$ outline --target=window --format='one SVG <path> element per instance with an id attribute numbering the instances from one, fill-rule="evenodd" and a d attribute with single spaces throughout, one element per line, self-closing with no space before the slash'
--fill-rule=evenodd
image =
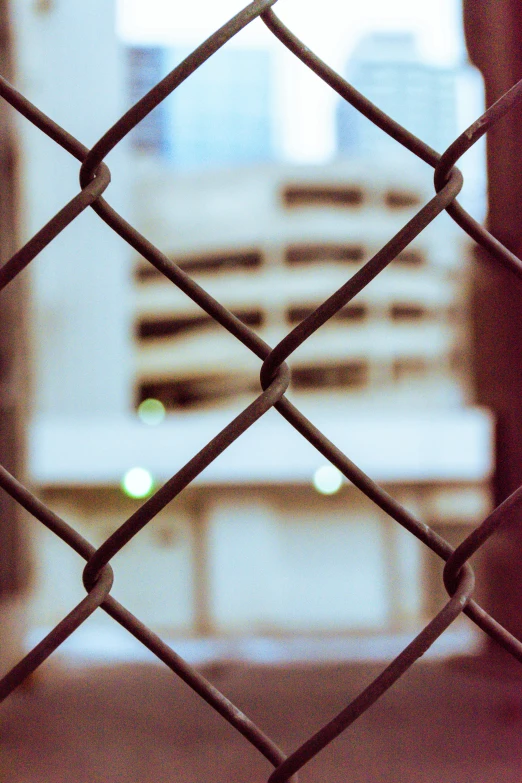
<path id="1" fill-rule="evenodd" d="M 464 352 L 460 349 L 455 349 L 451 351 L 449 359 L 451 371 L 456 374 L 460 374 L 467 369 L 467 358 Z"/>
<path id="2" fill-rule="evenodd" d="M 133 105 L 161 80 L 168 70 L 164 61 L 165 54 L 163 49 L 157 46 L 145 47 L 139 46 L 127 48 L 128 86 L 130 104 Z M 155 108 L 134 128 L 129 132 L 129 139 L 133 148 L 137 150 L 158 156 L 167 155 L 169 146 L 167 105 L 163 102 Z"/>
<path id="3" fill-rule="evenodd" d="M 289 185 L 283 190 L 282 197 L 284 206 L 288 208 L 317 207 L 332 207 L 351 208 L 360 206 L 364 200 L 364 196 L 362 188 L 354 186 L 338 185 L 321 185 L 310 184 L 306 185 Z"/>
<path id="4" fill-rule="evenodd" d="M 422 253 L 418 250 L 414 249 L 408 249 L 401 252 L 396 258 L 394 263 L 398 263 L 402 265 L 409 266 L 418 266 L 422 265 L 424 261 L 424 257 Z"/>
<path id="5" fill-rule="evenodd" d="M 248 393 L 253 394 L 262 392 L 258 378 L 243 376 L 233 376 L 225 374 L 210 374 L 203 376 L 171 379 L 141 383 L 138 389 L 137 398 L 137 407 L 144 400 L 150 398 L 159 400 L 167 410 L 191 408 L 233 400 L 237 396 Z"/>
<path id="6" fill-rule="evenodd" d="M 361 321 L 367 316 L 367 309 L 365 305 L 361 304 L 349 304 L 336 313 L 330 320 L 337 321 L 341 320 L 346 321 Z M 311 306 L 294 306 L 287 309 L 287 321 L 292 325 L 296 325 L 313 313 L 316 308 Z"/>
<path id="7" fill-rule="evenodd" d="M 415 357 L 406 357 L 398 359 L 393 362 L 392 371 L 394 381 L 399 382 L 411 380 L 425 376 L 428 369 L 426 361 L 424 359 Z"/>
<path id="8" fill-rule="evenodd" d="M 426 316 L 426 309 L 421 305 L 410 303 L 396 303 L 390 306 L 390 316 L 393 321 L 417 321 Z"/>
<path id="9" fill-rule="evenodd" d="M 262 262 L 261 254 L 255 250 L 250 252 L 234 253 L 202 256 L 180 260 L 177 262 L 184 271 L 201 273 L 248 270 L 260 267 Z"/>
<path id="10" fill-rule="evenodd" d="M 394 210 L 410 208 L 420 205 L 421 201 L 419 195 L 410 191 L 394 189 L 390 189 L 385 194 L 384 200 L 387 207 Z"/>
<path id="11" fill-rule="evenodd" d="M 179 259 L 172 259 L 180 268 L 189 273 L 212 273 L 238 271 L 255 269 L 260 267 L 262 263 L 262 255 L 257 251 L 236 252 L 204 255 Z M 135 275 L 138 282 L 146 282 L 150 280 L 162 280 L 167 281 L 166 277 L 151 264 L 147 262 L 140 262 L 136 268 Z"/>
<path id="12" fill-rule="evenodd" d="M 286 249 L 285 258 L 286 263 L 290 265 L 294 265 L 323 262 L 333 262 L 337 263 L 354 262 L 359 262 L 363 260 L 365 254 L 363 245 L 357 244 L 339 245 L 333 244 L 304 244 L 300 245 L 292 245 Z"/>
<path id="13" fill-rule="evenodd" d="M 157 318 L 143 319 L 139 321 L 136 327 L 136 336 L 138 340 L 144 341 L 169 337 L 174 337 L 201 330 L 216 329 L 223 328 L 213 318 L 205 313 L 194 316 L 170 316 Z M 250 310 L 246 311 L 235 311 L 234 315 L 248 326 L 259 327 L 263 324 L 263 313 L 259 310 Z"/>
<path id="14" fill-rule="evenodd" d="M 350 303 L 341 309 L 334 317 L 340 320 L 349 321 L 360 321 L 365 319 L 367 315 L 367 307 L 363 304 L 352 304 Z"/>
<path id="15" fill-rule="evenodd" d="M 310 366 L 300 366 L 292 369 L 292 385 L 295 390 L 303 390 L 326 389 L 362 388 L 368 384 L 368 367 L 366 362 L 358 360 L 351 362 L 336 365 Z"/>

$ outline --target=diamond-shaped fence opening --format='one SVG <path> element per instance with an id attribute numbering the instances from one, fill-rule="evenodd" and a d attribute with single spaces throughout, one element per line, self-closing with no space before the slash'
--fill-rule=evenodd
<path id="1" fill-rule="evenodd" d="M 80 190 L 56 215 L 0 268 L 0 288 L 7 286 L 73 221 L 88 207 L 152 266 L 259 359 L 260 394 L 96 549 L 4 467 L 0 467 L 0 485 L 6 494 L 86 560 L 84 574 L 85 598 L 0 681 L 0 696 L 5 699 L 95 611 L 101 609 L 134 636 L 250 742 L 275 767 L 269 779 L 272 783 L 289 780 L 387 691 L 462 613 L 518 660 L 522 661 L 522 644 L 473 600 L 474 576 L 468 561 L 520 504 L 522 490 L 518 490 L 491 513 L 455 550 L 439 535 L 407 511 L 349 459 L 284 396 L 291 377 L 286 362 L 307 339 L 331 319 L 393 261 L 444 209 L 470 237 L 515 274 L 522 277 L 522 263 L 471 217 L 456 200 L 464 181 L 457 165 L 459 158 L 522 99 L 522 82 L 517 83 L 466 130 L 440 155 L 385 114 L 310 51 L 278 18 L 271 8 L 277 0 L 255 0 L 206 40 L 116 122 L 90 150 L 32 104 L 4 79 L 0 79 L 0 94 L 6 102 L 79 162 Z M 449 597 L 447 603 L 388 667 L 331 721 L 322 727 L 287 757 L 268 736 L 210 683 L 111 595 L 113 557 L 230 445 L 273 408 L 371 501 L 445 562 L 444 583 Z M 339 95 L 412 154 L 434 168 L 434 194 L 401 229 L 398 233 L 323 303 L 301 320 L 276 346 L 267 345 L 254 331 L 196 282 L 113 209 L 103 196 L 111 177 L 104 159 L 144 118 L 218 50 L 259 16 L 278 41 Z"/>

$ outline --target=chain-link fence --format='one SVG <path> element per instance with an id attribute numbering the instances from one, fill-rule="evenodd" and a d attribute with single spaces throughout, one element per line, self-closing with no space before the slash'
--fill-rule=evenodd
<path id="1" fill-rule="evenodd" d="M 285 360 L 308 338 L 360 292 L 444 210 L 473 239 L 515 274 L 522 278 L 522 263 L 464 210 L 456 200 L 464 181 L 455 163 L 488 129 L 522 100 L 522 80 L 510 90 L 440 155 L 401 126 L 358 92 L 295 37 L 270 9 L 277 0 L 255 0 L 206 40 L 111 127 L 90 151 L 33 105 L 4 79 L 0 80 L 0 95 L 16 110 L 80 162 L 80 192 L 0 268 L 0 290 L 6 286 L 88 206 L 128 244 L 260 359 L 260 395 L 121 525 L 97 550 L 4 468 L 0 466 L 0 484 L 3 491 L 86 560 L 83 581 L 88 595 L 21 661 L 0 681 L 0 698 L 5 698 L 46 659 L 95 611 L 100 608 L 131 633 L 251 743 L 275 767 L 269 779 L 272 783 L 296 779 L 297 772 L 364 713 L 435 641 L 463 613 L 518 660 L 522 661 L 522 644 L 473 600 L 474 576 L 468 560 L 517 508 L 522 499 L 522 488 L 513 493 L 454 550 L 443 538 L 417 519 L 367 476 L 284 397 L 291 376 Z M 110 595 L 113 577 L 110 561 L 124 546 L 236 439 L 272 407 L 368 498 L 445 561 L 444 582 L 450 600 L 383 672 L 336 716 L 287 757 L 265 733 L 146 626 Z M 331 88 L 406 149 L 434 168 L 434 196 L 387 244 L 328 299 L 272 348 L 192 279 L 125 220 L 102 198 L 111 174 L 103 159 L 133 128 L 209 58 L 258 16 L 278 40 Z"/>

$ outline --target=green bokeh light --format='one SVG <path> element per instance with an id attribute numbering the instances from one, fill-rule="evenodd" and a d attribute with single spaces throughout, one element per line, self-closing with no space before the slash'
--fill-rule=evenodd
<path id="1" fill-rule="evenodd" d="M 137 411 L 139 419 L 144 423 L 150 426 L 157 426 L 165 419 L 166 411 L 164 406 L 159 400 L 152 398 L 147 398 L 139 406 Z"/>

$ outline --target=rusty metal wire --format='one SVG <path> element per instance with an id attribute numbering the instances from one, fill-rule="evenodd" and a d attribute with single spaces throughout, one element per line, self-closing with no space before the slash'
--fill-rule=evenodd
<path id="1" fill-rule="evenodd" d="M 40 522 L 85 559 L 84 582 L 87 595 L 47 636 L 0 681 L 0 700 L 5 698 L 99 607 L 140 641 L 251 743 L 275 767 L 268 780 L 274 783 L 297 779 L 297 772 L 372 705 L 424 653 L 461 613 L 465 613 L 475 624 L 522 663 L 522 644 L 473 600 L 474 576 L 468 560 L 522 503 L 522 487 L 512 494 L 454 550 L 444 539 L 412 515 L 365 474 L 284 397 L 291 376 L 286 361 L 301 344 L 352 299 L 445 209 L 467 234 L 515 274 L 522 278 L 522 262 L 481 226 L 456 201 L 464 181 L 455 165 L 461 156 L 502 117 L 522 100 L 522 80 L 509 90 L 440 155 L 385 114 L 310 51 L 276 16 L 271 8 L 277 0 L 254 0 L 196 49 L 110 128 L 90 151 L 28 101 L 8 82 L 0 78 L 0 96 L 33 124 L 80 162 L 80 192 L 70 201 L 0 269 L 0 290 L 4 288 L 87 207 L 91 207 L 116 233 L 260 359 L 260 395 L 119 527 L 97 550 L 1 466 L 0 487 Z M 287 757 L 269 737 L 221 693 L 110 594 L 113 578 L 110 562 L 119 551 L 223 451 L 272 407 L 364 494 L 444 561 L 444 583 L 450 599 L 436 616 L 383 672 L 336 716 Z M 281 43 L 350 104 L 399 143 L 434 169 L 434 196 L 381 250 L 274 348 L 269 346 L 119 215 L 103 197 L 111 178 L 103 159 L 146 116 L 230 39 L 259 16 Z"/>

